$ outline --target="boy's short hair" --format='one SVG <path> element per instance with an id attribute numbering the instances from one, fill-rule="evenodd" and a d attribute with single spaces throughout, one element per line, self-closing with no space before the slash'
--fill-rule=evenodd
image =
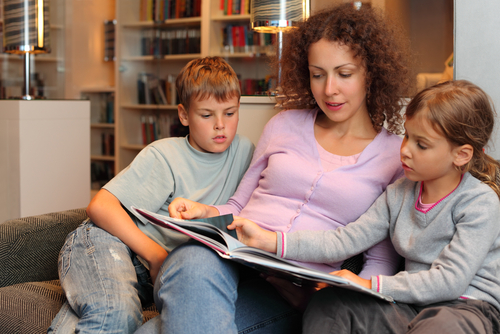
<path id="1" fill-rule="evenodd" d="M 189 110 L 189 105 L 192 97 L 203 100 L 212 96 L 218 101 L 222 102 L 236 96 L 239 99 L 241 95 L 238 77 L 232 68 L 225 60 L 220 57 L 207 57 L 198 59 L 191 61 L 181 70 L 176 79 L 176 88 L 180 101 L 186 110 Z"/>

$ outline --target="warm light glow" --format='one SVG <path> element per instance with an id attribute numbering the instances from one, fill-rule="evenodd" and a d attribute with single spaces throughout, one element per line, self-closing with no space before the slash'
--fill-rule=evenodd
<path id="1" fill-rule="evenodd" d="M 37 24 L 38 28 L 38 46 L 41 48 L 45 47 L 44 46 L 44 11 L 43 4 L 44 6 L 43 0 L 38 0 L 38 4 L 37 9 L 38 11 L 37 16 L 38 20 Z"/>

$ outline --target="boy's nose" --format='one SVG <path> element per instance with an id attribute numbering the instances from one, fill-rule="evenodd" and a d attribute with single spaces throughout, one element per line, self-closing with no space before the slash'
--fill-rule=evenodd
<path id="1" fill-rule="evenodd" d="M 223 123 L 222 119 L 217 119 L 214 127 L 216 130 L 220 130 L 224 129 L 224 121 Z"/>

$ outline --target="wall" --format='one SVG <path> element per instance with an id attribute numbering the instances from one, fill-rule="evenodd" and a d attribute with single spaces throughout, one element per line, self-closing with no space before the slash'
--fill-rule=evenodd
<path id="1" fill-rule="evenodd" d="M 112 61 L 108 62 L 104 62 L 104 21 L 115 19 L 115 9 L 114 0 L 70 0 L 66 2 L 66 25 L 66 86 L 65 97 L 69 99 L 79 98 L 81 89 L 92 87 L 108 87 L 114 85 L 114 64 Z M 89 22 L 89 17 L 93 20 Z"/>
<path id="2" fill-rule="evenodd" d="M 500 58 L 500 42 L 498 34 L 500 30 L 500 21 L 497 16 L 500 11 L 500 2 L 497 0 L 484 0 L 480 1 L 460 0 L 455 0 L 455 30 L 454 77 L 457 79 L 466 79 L 471 81 L 483 88 L 491 97 L 496 107 L 497 111 L 500 110 L 500 87 L 498 80 L 500 69 L 498 62 Z M 493 136 L 486 150 L 486 152 L 495 158 L 500 160 L 500 144 L 499 125 L 500 121 L 497 115 L 496 121 L 496 125 Z"/>

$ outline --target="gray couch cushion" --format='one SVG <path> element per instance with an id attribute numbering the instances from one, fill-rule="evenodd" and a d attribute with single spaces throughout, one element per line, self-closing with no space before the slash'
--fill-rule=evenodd
<path id="1" fill-rule="evenodd" d="M 58 279 L 57 265 L 59 252 L 68 233 L 75 229 L 87 216 L 84 209 L 71 210 L 17 219 L 9 220 L 0 224 L 0 287 L 26 282 Z"/>

